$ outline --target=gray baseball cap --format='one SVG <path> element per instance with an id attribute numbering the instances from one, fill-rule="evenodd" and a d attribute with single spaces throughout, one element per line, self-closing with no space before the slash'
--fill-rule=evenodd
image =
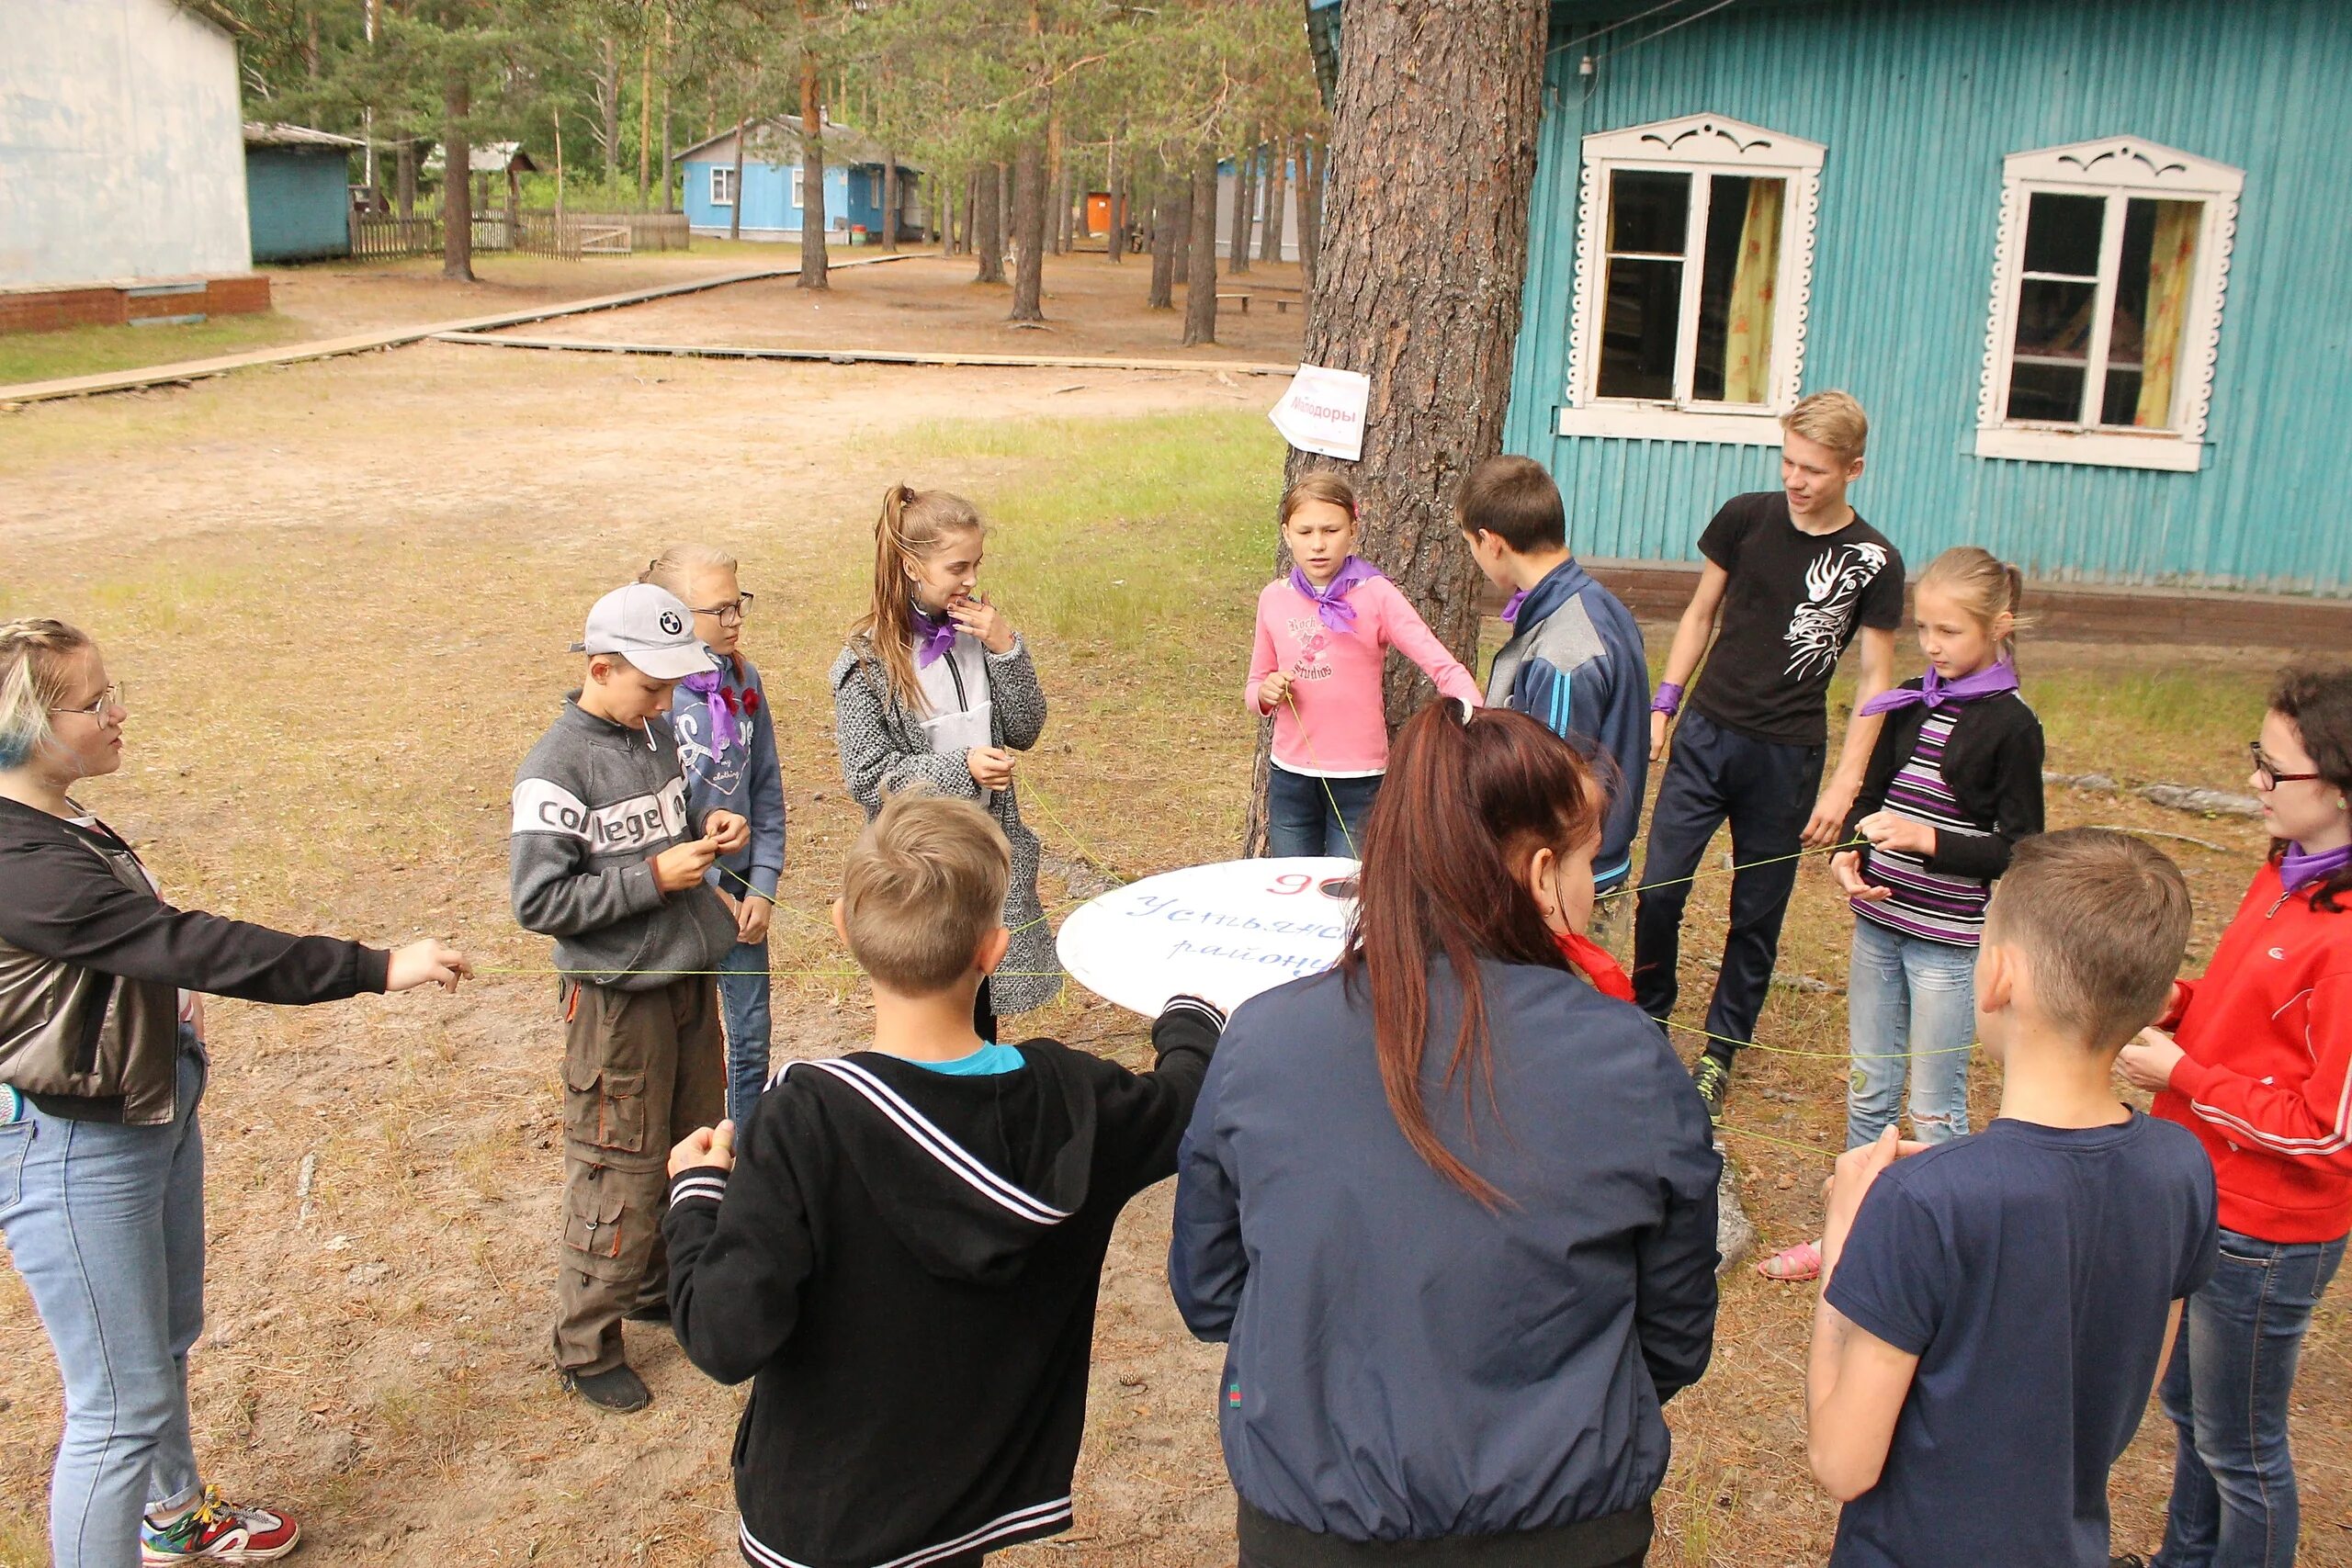
<path id="1" fill-rule="evenodd" d="M 707 648 L 695 636 L 693 612 L 671 592 L 650 583 L 635 583 L 610 592 L 595 603 L 587 618 L 582 640 L 571 646 L 574 653 L 621 655 L 636 669 L 657 680 L 676 680 L 712 670 L 717 662 Z"/>

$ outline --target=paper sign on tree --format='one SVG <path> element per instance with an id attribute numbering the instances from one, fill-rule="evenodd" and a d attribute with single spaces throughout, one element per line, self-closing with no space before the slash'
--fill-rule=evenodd
<path id="1" fill-rule="evenodd" d="M 1370 383 L 1366 375 L 1302 363 L 1283 396 L 1271 412 L 1270 418 L 1293 448 L 1355 462 L 1361 458 Z"/>

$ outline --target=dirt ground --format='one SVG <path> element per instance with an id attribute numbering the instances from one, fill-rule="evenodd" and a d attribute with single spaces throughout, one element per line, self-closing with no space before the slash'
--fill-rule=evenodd
<path id="1" fill-rule="evenodd" d="M 95 629 L 132 696 L 130 761 L 91 802 L 142 847 L 176 900 L 231 915 L 389 942 L 430 931 L 459 936 L 491 974 L 459 996 L 371 998 L 300 1011 L 216 1003 L 209 1098 L 209 1327 L 191 1363 L 198 1441 L 213 1480 L 306 1517 L 311 1564 L 716 1563 L 734 1561 L 726 1452 L 741 1394 L 705 1381 L 658 1328 L 629 1336 L 657 1403 L 636 1418 L 605 1418 L 560 1393 L 545 1357 L 558 1154 L 560 1040 L 544 944 L 515 931 L 505 904 L 504 807 L 514 764 L 554 711 L 582 608 L 672 536 L 728 540 L 763 592 L 748 643 L 775 697 L 794 836 L 776 943 L 779 1050 L 826 1055 L 858 1039 L 861 1002 L 812 925 L 860 816 L 841 795 L 821 672 L 857 603 L 874 494 L 908 467 L 1007 489 L 1066 482 L 1072 464 L 1112 465 L 1128 419 L 1262 412 L 1279 387 L 1204 375 L 939 370 L 544 355 L 428 344 L 155 393 L 31 409 L 0 421 L 0 614 L 61 613 Z M 1009 1568 L 1229 1564 L 1231 1501 L 1214 1433 L 1217 1351 L 1186 1337 L 1161 1278 L 1170 1193 L 1159 1188 L 1124 1217 L 1106 1276 L 1074 1531 L 1002 1557 Z M 1084 845 L 1136 874 L 1229 854 L 1246 782 L 1249 728 L 1220 718 L 1238 647 L 1199 653 L 1215 678 L 1122 688 L 1091 662 L 1085 637 L 1035 636 L 1055 724 L 1031 766 L 1060 868 Z M 1726 1282 L 1714 1370 L 1669 1409 L 1677 1446 L 1654 1562 L 1749 1566 L 1820 1562 L 1836 1512 L 1805 1476 L 1800 1391 L 1811 1293 L 1739 1275 Z M 1771 1005 L 1731 1104 L 1743 1194 L 1768 1248 L 1811 1234 L 1818 1179 L 1842 1133 L 1844 917 L 1819 866 L 1806 867 Z M 0 1563 L 42 1562 L 38 1518 L 60 1418 L 53 1363 L 14 1272 L 0 1270 Z M 2321 1311 L 2305 1354 L 2296 1421 L 2308 1563 L 2352 1563 L 2352 1418 L 2335 1394 L 2352 1373 L 2341 1287 Z M 941 333 L 990 332 L 967 295 L 927 299 L 906 263 L 844 276 L 833 300 L 706 296 L 692 312 L 800 333 L 827 310 L 876 333 L 937 316 Z M 2252 830 L 2102 795 L 2052 792 L 2052 823 L 2124 823 L 2206 841 L 2170 843 L 2197 893 L 2201 961 L 2259 851 Z M 2118 1548 L 2152 1547 L 2168 1478 L 2169 1432 L 2153 1413 L 2115 1479 Z M 1031 1023 L 1139 1064 L 1140 1022 L 1073 993 Z M 974 427 L 1016 431 L 1047 420 L 1076 432 L 1068 456 L 946 457 Z M 1693 897 L 1684 977 L 1695 998 L 1721 934 L 1723 877 Z M 997 592 L 1017 621 L 1037 564 L 1011 529 Z M 2042 645 L 2033 668 L 2059 672 L 2113 655 Z M 499 306 L 426 292 L 435 320 Z M 657 337 L 654 311 L 595 322 Z M 2259 711 L 2259 661 L 2249 663 L 2236 703 Z M 2195 650 L 2138 650 L 2142 660 L 2199 663 Z M 1157 526 L 1144 511 L 1102 526 Z"/>

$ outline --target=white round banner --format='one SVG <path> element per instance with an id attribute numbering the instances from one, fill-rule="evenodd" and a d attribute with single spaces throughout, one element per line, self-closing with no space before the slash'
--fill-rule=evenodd
<path id="1" fill-rule="evenodd" d="M 1329 968 L 1338 961 L 1355 907 L 1356 862 L 1344 858 L 1302 857 L 1235 861 L 1195 866 L 1147 878 L 1097 897 L 1069 915 L 1060 929 L 1057 945 L 1061 962 L 1073 979 L 1122 1008 L 1154 1018 L 1174 995 L 1198 995 L 1228 1010 L 1273 986 Z"/>

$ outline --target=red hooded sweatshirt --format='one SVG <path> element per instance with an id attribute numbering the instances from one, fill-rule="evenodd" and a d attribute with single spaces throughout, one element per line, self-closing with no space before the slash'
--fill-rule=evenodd
<path id="1" fill-rule="evenodd" d="M 2333 912 L 2313 908 L 2311 889 L 2287 894 L 2275 863 L 2266 863 L 2256 877 L 2201 980 L 2181 982 L 2187 994 L 2170 1023 L 2184 1055 L 2154 1112 L 2188 1126 L 2202 1141 L 2215 1168 L 2222 1226 L 2267 1242 L 2327 1242 L 2352 1231 L 2352 908 Z"/>

